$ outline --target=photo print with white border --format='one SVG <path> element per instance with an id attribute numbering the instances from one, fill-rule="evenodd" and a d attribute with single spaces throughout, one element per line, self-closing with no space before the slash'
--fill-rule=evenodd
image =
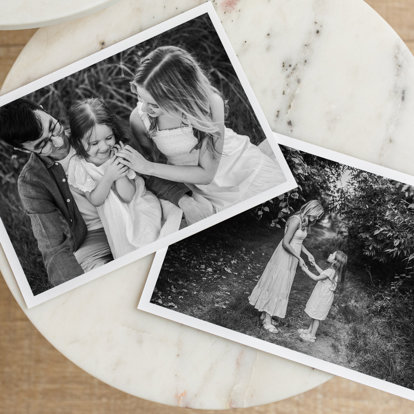
<path id="1" fill-rule="evenodd" d="M 137 308 L 206 332 L 413 400 L 414 396 L 414 297 L 414 177 L 281 135 L 274 134 L 298 183 L 297 188 L 156 253 L 147 281 Z"/>
<path id="2" fill-rule="evenodd" d="M 0 97 L 0 145 L 2 188 L 0 206 L 1 228 L 0 241 L 10 267 L 16 279 L 27 306 L 31 307 L 57 296 L 264 202 L 295 187 L 296 183 L 278 146 L 211 3 L 206 3 L 61 69 Z"/>

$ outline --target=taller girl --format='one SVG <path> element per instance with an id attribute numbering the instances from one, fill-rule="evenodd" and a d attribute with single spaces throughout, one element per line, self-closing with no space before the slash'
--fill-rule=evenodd
<path id="1" fill-rule="evenodd" d="M 301 256 L 303 252 L 311 263 L 314 263 L 314 256 L 304 247 L 303 242 L 308 233 L 309 227 L 322 217 L 324 210 L 319 201 L 315 200 L 311 200 L 302 206 L 299 211 L 292 215 L 287 221 L 283 238 L 279 243 L 275 251 L 267 264 L 263 273 L 249 297 L 249 303 L 262 313 L 261 317 L 264 328 L 274 333 L 279 331 L 273 324 L 272 317 L 275 316 L 281 318 L 285 317 L 291 289 L 296 272 L 298 263 L 305 264 Z"/>
<path id="2" fill-rule="evenodd" d="M 215 212 L 286 181 L 278 164 L 250 142 L 249 137 L 237 134 L 225 126 L 225 104 L 219 91 L 214 87 L 193 57 L 186 51 L 178 47 L 166 46 L 157 48 L 142 60 L 132 84 L 138 98 L 138 105 L 131 115 L 131 125 L 135 135 L 139 138 L 144 147 L 151 148 L 153 142 L 160 153 L 164 155 L 167 164 L 149 161 L 130 147 L 126 147 L 119 155 L 124 158 L 124 163 L 137 172 L 187 184 L 194 192 L 209 199 Z"/>

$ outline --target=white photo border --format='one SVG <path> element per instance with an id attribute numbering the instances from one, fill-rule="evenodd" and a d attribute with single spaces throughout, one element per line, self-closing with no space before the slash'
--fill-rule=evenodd
<path id="1" fill-rule="evenodd" d="M 195 318 L 150 302 L 154 289 L 166 255 L 168 247 L 156 253 L 138 305 L 138 309 L 224 338 L 244 345 L 306 365 L 326 372 L 335 375 L 414 401 L 414 390 L 409 389 L 393 383 L 373 377 L 351 369 L 307 355 L 301 352 L 292 350 L 248 335 Z M 302 141 L 274 133 L 275 138 L 278 144 L 302 151 L 336 162 L 403 183 L 414 186 L 414 177 L 397 171 L 368 162 L 327 149 Z"/>
<path id="2" fill-rule="evenodd" d="M 216 224 L 290 190 L 297 186 L 279 147 L 273 138 L 273 134 L 270 128 L 239 61 L 224 30 L 211 2 L 207 2 L 201 5 L 119 42 L 28 84 L 12 91 L 0 97 L 0 106 L 4 105 L 99 62 L 127 49 L 207 13 L 247 96 L 260 125 L 272 149 L 278 163 L 286 179 L 284 183 L 221 211 L 207 218 L 163 237 L 137 250 L 95 269 L 39 294 L 34 296 L 11 241 L 4 225 L 0 217 L 0 242 L 28 309 L 33 307 L 111 272 L 167 246 Z"/>

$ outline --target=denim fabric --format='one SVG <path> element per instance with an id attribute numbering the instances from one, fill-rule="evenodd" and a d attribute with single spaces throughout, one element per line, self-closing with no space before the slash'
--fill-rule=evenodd
<path id="1" fill-rule="evenodd" d="M 54 287 L 84 273 L 73 253 L 81 246 L 85 239 L 87 232 L 85 223 L 78 209 L 68 185 L 66 176 L 62 166 L 58 162 L 54 162 L 49 158 L 31 154 L 29 160 L 23 168 L 18 179 L 18 190 L 25 211 L 31 219 L 32 228 L 47 271 L 49 281 Z M 172 182 L 154 177 L 146 177 L 146 187 L 160 198 L 168 200 L 177 205 L 182 196 L 191 192 L 184 184 Z"/>
<path id="2" fill-rule="evenodd" d="M 33 232 L 44 261 L 50 283 L 55 286 L 73 278 L 83 273 L 82 269 L 73 254 L 84 241 L 87 231 L 85 223 L 74 201 L 67 182 L 65 173 L 61 165 L 48 158 L 32 154 L 20 174 L 18 181 L 18 190 L 24 208 L 31 220 Z"/>
<path id="3" fill-rule="evenodd" d="M 192 194 L 191 190 L 184 184 L 166 180 L 157 177 L 149 176 L 142 176 L 145 180 L 146 188 L 158 197 L 158 198 L 170 201 L 177 206 L 180 199 L 185 195 L 191 196 Z"/>

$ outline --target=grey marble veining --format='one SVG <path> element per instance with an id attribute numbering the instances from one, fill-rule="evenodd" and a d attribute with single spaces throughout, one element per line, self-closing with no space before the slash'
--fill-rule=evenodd
<path id="1" fill-rule="evenodd" d="M 414 60 L 406 47 L 391 28 L 361 0 L 260 0 L 223 0 L 213 2 L 252 86 L 272 128 L 276 131 L 407 172 L 414 173 L 412 159 L 414 141 L 411 137 L 414 126 Z M 26 312 L 29 318 L 48 340 L 76 364 L 105 382 L 134 395 L 168 404 L 198 408 L 216 408 L 243 407 L 271 402 L 306 390 L 328 379 L 329 375 L 135 310 L 152 258 L 147 258 Z M 84 19 L 39 30 L 17 60 L 3 88 L 3 92 L 15 88 L 117 41 L 201 3 L 202 1 L 123 0 L 111 8 Z M 10 288 L 24 310 L 24 305 L 6 261 L 2 256 L 1 269 Z"/>

